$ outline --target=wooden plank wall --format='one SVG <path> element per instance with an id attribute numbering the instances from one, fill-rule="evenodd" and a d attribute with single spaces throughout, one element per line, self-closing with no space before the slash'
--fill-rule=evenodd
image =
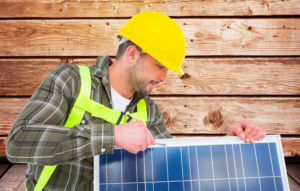
<path id="1" fill-rule="evenodd" d="M 300 0 L 251 0 L 247 1 L 223 0 L 185 1 L 181 0 L 169 1 L 154 0 L 138 1 L 97 1 L 85 0 L 75 1 L 45 0 L 41 1 L 31 0 L 1 0 L 0 5 L 0 140 L 0 157 L 5 155 L 6 138 L 14 121 L 32 94 L 47 74 L 57 65 L 66 62 L 81 65 L 90 65 L 94 63 L 98 55 L 108 55 L 114 58 L 120 35 L 116 32 L 134 15 L 143 11 L 160 11 L 170 16 L 180 25 L 184 32 L 187 46 L 186 57 L 183 64 L 184 75 L 179 75 L 173 72 L 169 72 L 167 83 L 159 85 L 153 92 L 151 96 L 157 102 L 161 109 L 168 129 L 175 138 L 198 136 L 204 137 L 225 135 L 227 127 L 244 119 L 265 128 L 268 134 L 281 134 L 285 156 L 299 156 L 300 152 L 300 26 Z"/>

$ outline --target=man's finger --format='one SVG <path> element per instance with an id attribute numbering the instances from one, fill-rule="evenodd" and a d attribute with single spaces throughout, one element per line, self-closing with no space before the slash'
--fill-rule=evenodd
<path id="1" fill-rule="evenodd" d="M 146 145 L 146 149 L 151 143 L 151 139 L 148 132 L 149 132 L 148 129 L 146 135 L 145 133 Z"/>
<path id="2" fill-rule="evenodd" d="M 246 121 L 242 121 L 241 124 L 242 128 L 246 130 L 244 130 L 245 137 L 247 140 L 248 135 L 252 132 L 255 127 L 254 125 L 245 120 Z"/>
<path id="3" fill-rule="evenodd" d="M 233 129 L 232 130 L 235 134 L 236 135 L 242 139 L 243 141 L 245 138 L 245 134 L 243 133 L 243 129 L 239 126 L 235 126 L 237 125 L 229 127 Z"/>
<path id="4" fill-rule="evenodd" d="M 154 137 L 152 135 L 148 129 L 148 132 L 151 142 L 152 145 L 156 145 Z"/>
<path id="5" fill-rule="evenodd" d="M 258 138 L 259 137 L 263 134 L 262 128 L 258 127 L 255 126 L 253 129 L 246 138 L 246 141 L 249 142 L 254 143 Z"/>

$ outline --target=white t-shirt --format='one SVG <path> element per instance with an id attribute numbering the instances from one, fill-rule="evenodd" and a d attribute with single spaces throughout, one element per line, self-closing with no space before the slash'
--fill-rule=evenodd
<path id="1" fill-rule="evenodd" d="M 128 105 L 131 101 L 132 97 L 131 99 L 127 99 L 125 98 L 116 91 L 111 87 L 111 91 L 112 103 L 113 109 L 120 112 L 125 112 L 126 109 Z"/>

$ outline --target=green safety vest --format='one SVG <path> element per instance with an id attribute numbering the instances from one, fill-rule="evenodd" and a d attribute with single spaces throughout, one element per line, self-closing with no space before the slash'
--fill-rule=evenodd
<path id="1" fill-rule="evenodd" d="M 133 119 L 138 120 L 142 120 L 146 126 L 147 118 L 147 109 L 146 104 L 144 99 L 140 100 L 140 101 L 137 105 L 137 112 L 126 116 L 123 112 L 119 112 L 103 105 L 90 99 L 91 87 L 91 80 L 90 71 L 88 67 L 82 66 L 78 66 L 81 80 L 81 84 L 80 91 L 76 99 L 67 121 L 64 126 L 70 128 L 71 128 L 76 124 L 80 124 L 85 112 L 89 112 L 94 117 L 101 118 L 113 124 L 123 124 L 129 122 Z M 44 187 L 50 178 L 57 166 L 45 166 L 42 172 L 34 189 L 34 191 L 42 191 Z"/>

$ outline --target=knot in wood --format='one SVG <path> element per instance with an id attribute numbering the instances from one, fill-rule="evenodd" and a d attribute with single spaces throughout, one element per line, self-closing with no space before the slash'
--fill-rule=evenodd
<path id="1" fill-rule="evenodd" d="M 188 73 L 186 73 L 179 78 L 183 79 L 187 79 L 191 77 Z"/>
<path id="2" fill-rule="evenodd" d="M 220 121 L 221 119 L 221 114 L 219 110 L 215 110 L 217 111 L 210 111 L 208 115 L 208 119 L 210 123 L 216 123 Z"/>

